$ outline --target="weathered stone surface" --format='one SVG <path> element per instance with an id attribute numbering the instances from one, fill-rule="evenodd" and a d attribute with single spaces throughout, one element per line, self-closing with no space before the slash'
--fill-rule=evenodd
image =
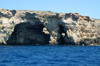
<path id="1" fill-rule="evenodd" d="M 64 14 L 60 13 L 56 13 L 45 11 L 35 11 L 17 10 L 12 10 L 0 9 L 0 44 L 17 45 L 26 45 L 30 44 L 35 45 L 43 45 L 47 44 L 54 45 L 58 44 L 63 45 L 63 44 L 70 45 L 99 45 L 100 43 L 100 20 L 98 19 L 93 19 L 87 16 L 82 16 L 77 13 L 68 13 Z"/>

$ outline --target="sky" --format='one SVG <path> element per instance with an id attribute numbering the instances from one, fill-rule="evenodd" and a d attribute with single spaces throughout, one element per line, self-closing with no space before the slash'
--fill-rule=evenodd
<path id="1" fill-rule="evenodd" d="M 61 13 L 71 13 L 69 12 L 73 13 L 77 13 L 76 12 L 80 14 L 80 15 L 87 16 L 92 17 L 90 18 L 100 19 L 100 0 L 0 0 L 0 8 L 5 9 L 9 9 L 14 10 L 12 9 L 19 10 L 30 10 L 34 11 L 32 10 L 39 11 L 49 11 Z"/>

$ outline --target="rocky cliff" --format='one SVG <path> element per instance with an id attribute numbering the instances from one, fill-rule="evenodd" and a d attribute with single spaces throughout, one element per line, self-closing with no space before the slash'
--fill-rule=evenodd
<path id="1" fill-rule="evenodd" d="M 55 13 L 48 11 L 36 11 L 18 10 L 12 10 L 0 9 L 0 44 L 15 45 L 26 45 L 30 44 L 35 45 L 43 45 L 47 44 L 54 45 L 58 44 L 61 45 L 99 45 L 100 43 L 100 20 L 98 19 L 93 19 L 87 16 L 82 16 L 77 13 L 68 13 L 64 14 L 60 13 Z"/>

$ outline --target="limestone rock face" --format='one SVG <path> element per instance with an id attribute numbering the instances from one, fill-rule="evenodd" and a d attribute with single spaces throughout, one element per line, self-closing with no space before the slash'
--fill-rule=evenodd
<path id="1" fill-rule="evenodd" d="M 56 44 L 63 45 L 95 45 L 99 45 L 100 43 L 100 20 L 98 19 L 93 19 L 87 16 L 82 16 L 77 13 L 68 13 L 64 14 L 60 13 L 56 13 L 45 11 L 35 11 L 17 10 L 12 10 L 0 9 L 0 44 L 15 45 L 31 45 L 29 44 L 36 45 L 48 45 L 46 44 L 54 45 L 58 45 Z"/>

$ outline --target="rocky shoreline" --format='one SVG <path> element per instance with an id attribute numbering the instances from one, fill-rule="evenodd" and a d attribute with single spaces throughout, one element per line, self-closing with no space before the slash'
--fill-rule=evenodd
<path id="1" fill-rule="evenodd" d="M 60 13 L 55 13 L 48 11 L 36 11 L 18 10 L 14 10 L 0 9 L 0 44 L 3 45 L 35 45 L 100 45 L 100 20 L 98 19 L 93 19 L 87 16 L 82 16 L 77 13 L 68 13 L 64 14 Z"/>

